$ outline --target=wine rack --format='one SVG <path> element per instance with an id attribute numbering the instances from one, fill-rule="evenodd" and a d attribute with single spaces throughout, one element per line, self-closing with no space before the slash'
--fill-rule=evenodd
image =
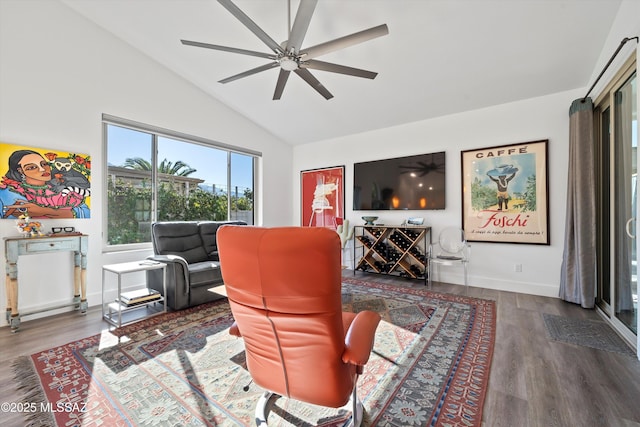
<path id="1" fill-rule="evenodd" d="M 386 274 L 415 279 L 421 279 L 427 282 L 428 270 L 427 250 L 431 240 L 431 228 L 416 226 L 377 226 L 355 226 L 353 251 L 354 257 L 354 275 L 356 270 L 381 274 Z"/>

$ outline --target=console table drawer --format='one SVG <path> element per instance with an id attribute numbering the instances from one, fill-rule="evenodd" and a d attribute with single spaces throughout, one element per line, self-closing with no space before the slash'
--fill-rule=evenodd
<path id="1" fill-rule="evenodd" d="M 60 240 L 34 241 L 29 241 L 23 242 L 25 246 L 25 253 L 41 252 L 54 251 L 74 250 L 78 250 L 78 239 L 68 239 L 64 240 Z"/>

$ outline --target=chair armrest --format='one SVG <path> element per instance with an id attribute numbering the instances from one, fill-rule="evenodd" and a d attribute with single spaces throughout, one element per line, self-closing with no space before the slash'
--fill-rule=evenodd
<path id="1" fill-rule="evenodd" d="M 175 264 L 180 265 L 183 277 L 184 283 L 188 285 L 183 290 L 184 295 L 188 295 L 189 291 L 189 275 L 188 264 L 184 258 L 178 255 L 154 255 L 146 257 L 147 259 L 168 264 Z"/>
<path id="2" fill-rule="evenodd" d="M 234 321 L 229 330 L 229 334 L 236 337 L 242 337 L 238 326 L 236 322 Z"/>
<path id="3" fill-rule="evenodd" d="M 152 255 L 147 257 L 147 259 L 156 261 L 160 262 L 169 263 L 173 262 L 176 263 L 180 263 L 184 265 L 186 268 L 187 264 L 186 260 L 182 257 L 178 255 Z"/>
<path id="4" fill-rule="evenodd" d="M 429 243 L 427 251 L 427 257 L 430 258 L 436 258 L 438 254 L 438 253 L 442 252 L 441 245 L 437 242 L 433 243 Z"/>
<path id="5" fill-rule="evenodd" d="M 342 356 L 342 362 L 364 367 L 368 360 L 374 344 L 375 331 L 381 319 L 379 314 L 371 311 L 362 311 L 357 314 L 350 326 L 345 336 L 345 350 Z"/>

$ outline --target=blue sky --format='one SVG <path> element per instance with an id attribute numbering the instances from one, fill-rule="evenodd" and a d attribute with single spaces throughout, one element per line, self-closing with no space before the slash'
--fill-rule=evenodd
<path id="1" fill-rule="evenodd" d="M 189 176 L 204 179 L 207 185 L 226 186 L 227 176 L 226 160 L 227 156 L 226 151 L 213 150 L 209 147 L 170 139 L 162 137 L 159 140 L 159 151 L 158 156 L 159 162 L 166 158 L 173 162 L 180 160 L 198 171 Z M 110 125 L 109 126 L 109 140 L 108 163 L 115 166 L 122 166 L 127 158 L 140 157 L 146 159 L 151 159 L 151 143 L 152 139 L 150 134 Z M 253 188 L 252 179 L 252 157 L 240 154 L 232 153 L 232 185 Z"/>

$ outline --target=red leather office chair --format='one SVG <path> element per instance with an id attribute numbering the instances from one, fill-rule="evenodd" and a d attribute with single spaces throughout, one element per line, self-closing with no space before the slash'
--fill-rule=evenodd
<path id="1" fill-rule="evenodd" d="M 376 312 L 343 313 L 341 299 L 341 253 L 340 238 L 335 231 L 317 227 L 291 227 L 273 228 L 225 226 L 218 231 L 217 238 L 222 274 L 235 322 L 229 332 L 244 339 L 248 369 L 255 383 L 268 391 L 262 395 L 256 408 L 256 424 L 266 424 L 265 407 L 271 395 L 275 394 L 317 405 L 340 408 L 352 400 L 353 425 L 358 426 L 362 419 L 362 406 L 356 395 L 356 381 L 368 359 L 373 347 L 375 331 L 381 318 Z"/>

